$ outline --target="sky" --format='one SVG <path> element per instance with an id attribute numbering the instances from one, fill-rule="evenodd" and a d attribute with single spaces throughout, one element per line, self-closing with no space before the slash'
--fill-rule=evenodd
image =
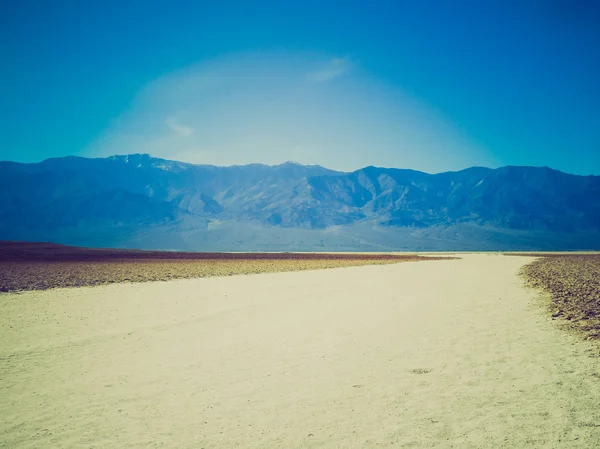
<path id="1" fill-rule="evenodd" d="M 226 165 L 260 162 L 274 165 L 289 160 L 347 171 L 370 165 L 438 172 L 474 166 L 530 165 L 547 166 L 574 174 L 600 174 L 600 2 L 589 0 L 341 1 L 166 1 L 8 0 L 0 3 L 0 90 L 0 160 L 28 162 L 69 155 L 101 157 L 117 154 L 138 153 L 195 163 Z"/>

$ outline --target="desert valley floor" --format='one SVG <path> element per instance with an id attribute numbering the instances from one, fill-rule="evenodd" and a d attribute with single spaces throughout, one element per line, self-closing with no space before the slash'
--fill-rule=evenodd
<path id="1" fill-rule="evenodd" d="M 293 448 L 364 448 L 377 447 L 422 448 L 598 448 L 600 443 L 600 363 L 596 343 L 577 339 L 540 311 L 539 292 L 524 287 L 518 271 L 533 258 L 466 254 L 457 259 L 305 271 L 87 287 L 0 294 L 0 448 L 62 447 Z"/>

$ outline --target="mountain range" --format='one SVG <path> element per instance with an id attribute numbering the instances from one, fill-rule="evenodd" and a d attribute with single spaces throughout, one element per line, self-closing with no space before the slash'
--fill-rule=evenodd
<path id="1" fill-rule="evenodd" d="M 0 161 L 0 240 L 48 241 L 82 246 L 177 250 L 244 251 L 254 250 L 285 251 L 319 250 L 324 251 L 543 250 L 600 249 L 600 176 L 581 176 L 568 174 L 545 167 L 508 166 L 495 169 L 474 167 L 460 171 L 432 174 L 406 169 L 368 167 L 349 173 L 289 162 L 275 166 L 256 164 L 226 167 L 191 164 L 155 158 L 143 153 L 97 159 L 74 157 L 56 158 L 30 164 Z"/>

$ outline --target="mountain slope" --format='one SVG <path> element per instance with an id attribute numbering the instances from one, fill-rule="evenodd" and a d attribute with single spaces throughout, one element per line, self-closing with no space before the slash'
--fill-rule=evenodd
<path id="1" fill-rule="evenodd" d="M 504 167 L 494 170 L 476 167 L 461 171 L 430 175 L 416 171 L 368 167 L 349 174 L 340 176 L 311 178 L 311 182 L 319 199 L 325 204 L 335 204 L 357 210 L 384 225 L 425 227 L 437 225 L 449 225 L 466 222 L 509 229 L 561 232 L 591 231 L 600 229 L 600 177 L 590 176 L 586 177 L 570 175 L 544 167 Z"/>
<path id="2" fill-rule="evenodd" d="M 319 166 L 305 166 L 291 162 L 275 166 L 257 164 L 227 167 L 188 164 L 136 154 L 99 159 L 71 157 L 47 160 L 36 164 L 0 163 L 0 239 L 45 240 L 79 245 L 137 247 L 153 249 L 236 250 L 271 249 L 387 250 L 392 249 L 592 249 L 600 246 L 600 177 L 570 175 L 544 167 L 503 167 L 495 170 L 481 167 L 432 175 L 412 170 L 366 167 L 351 173 L 336 172 Z"/>

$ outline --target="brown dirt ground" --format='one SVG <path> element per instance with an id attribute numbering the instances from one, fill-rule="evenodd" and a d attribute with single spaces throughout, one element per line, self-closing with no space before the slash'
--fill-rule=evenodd
<path id="1" fill-rule="evenodd" d="M 548 294 L 551 300 L 550 309 L 553 318 L 563 318 L 569 323 L 568 327 L 583 334 L 586 339 L 600 339 L 600 254 L 572 255 L 556 254 L 549 257 L 543 257 L 523 267 L 521 273 L 525 278 L 530 286 L 541 289 Z"/>
<path id="2" fill-rule="evenodd" d="M 80 248 L 44 243 L 0 242 L 0 292 L 31 290 L 42 290 L 59 287 L 78 287 L 123 282 L 163 281 L 181 278 L 191 278 L 319 269 L 363 265 L 375 265 L 424 260 L 425 258 L 414 255 L 326 253 L 195 253 Z M 437 258 L 427 257 L 427 261 Z"/>

